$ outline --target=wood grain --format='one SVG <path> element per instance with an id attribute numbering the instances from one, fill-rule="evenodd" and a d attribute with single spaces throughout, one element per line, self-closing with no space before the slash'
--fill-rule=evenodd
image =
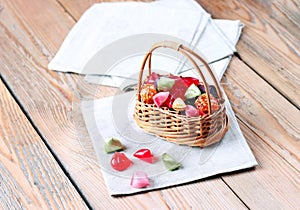
<path id="1" fill-rule="evenodd" d="M 242 123 L 240 123 L 242 131 L 250 146 L 259 164 L 254 170 L 249 171 L 245 171 L 242 173 L 232 173 L 232 174 L 223 176 L 223 178 L 226 182 L 239 196 L 247 205 L 251 209 L 298 209 L 300 205 L 300 200 L 298 199 L 300 195 L 300 173 L 294 168 L 283 158 L 279 156 L 277 152 L 269 149 L 269 145 L 266 143 L 250 129 Z"/>
<path id="2" fill-rule="evenodd" d="M 224 86 L 239 118 L 244 132 L 249 143 L 260 164 L 257 170 L 233 174 L 222 178 L 226 184 L 219 177 L 204 181 L 169 189 L 125 197 L 111 198 L 107 193 L 98 163 L 84 127 L 75 122 L 73 101 L 81 97 L 93 97 L 95 87 L 85 84 L 80 76 L 47 71 L 46 64 L 59 48 L 61 42 L 74 23 L 73 17 L 78 17 L 93 1 L 82 1 L 79 9 L 72 5 L 72 1 L 63 0 L 59 3 L 49 0 L 38 1 L 30 0 L 25 2 L 20 0 L 13 1 L 5 0 L 3 4 L 5 8 L 1 15 L 0 23 L 0 63 L 2 63 L 1 73 L 22 104 L 36 126 L 42 135 L 87 199 L 93 208 L 156 208 L 163 209 L 172 208 L 191 207 L 240 208 L 244 207 L 236 195 L 240 197 L 247 205 L 253 208 L 274 207 L 269 203 L 278 196 L 280 198 L 275 202 L 279 207 L 295 207 L 298 203 L 294 199 L 299 189 L 297 170 L 299 170 L 299 151 L 297 119 L 299 113 L 296 108 L 264 81 L 269 79 L 269 73 L 263 80 L 244 63 L 235 58 L 228 70 Z M 98 96 L 102 97 L 110 94 L 114 94 L 116 90 L 101 87 Z M 282 185 L 273 185 L 277 178 L 283 179 L 283 183 L 287 183 L 288 188 L 282 188 Z M 240 47 L 241 55 L 250 57 L 251 51 Z M 259 84 L 259 89 L 252 95 L 254 84 Z M 273 34 L 256 33 L 255 36 L 270 36 Z M 49 24 L 54 31 L 47 33 Z M 38 17 L 41 11 L 48 16 Z M 27 8 L 29 4 L 33 5 L 28 13 Z M 277 172 L 276 163 L 281 167 Z M 285 88 L 292 90 L 292 85 Z M 264 187 L 259 191 L 259 185 Z M 287 110 L 292 110 L 290 114 Z"/>
<path id="3" fill-rule="evenodd" d="M 238 117 L 257 134 L 260 136 L 261 140 L 266 142 L 269 146 L 290 163 L 294 167 L 300 172 L 300 111 L 263 80 L 254 72 L 244 66 L 246 65 L 234 56 L 222 82 L 222 84 Z"/>
<path id="4" fill-rule="evenodd" d="M 290 1 L 270 0 L 263 1 L 259 0 L 255 1 L 248 0 L 244 1 L 236 0 L 222 1 L 212 0 L 214 1 L 197 0 L 214 18 L 231 19 L 240 19 L 245 25 L 241 38 L 237 46 L 238 52 L 242 59 L 262 77 L 272 85 L 277 90 L 291 101 L 298 108 L 300 108 L 300 45 L 299 46 L 300 22 L 299 14 L 300 12 L 299 1 L 295 0 Z"/>
<path id="5" fill-rule="evenodd" d="M 60 3 L 71 16 L 76 20 L 78 20 L 84 12 L 85 11 L 94 4 L 96 3 L 111 2 L 121 2 L 132 1 L 145 2 L 149 2 L 154 0 L 83 0 L 79 1 L 65 0 L 59 0 Z"/>
<path id="6" fill-rule="evenodd" d="M 73 109 L 72 104 L 74 91 L 82 81 L 82 77 L 74 75 L 51 72 L 46 70 L 44 61 L 48 59 L 58 50 L 59 46 L 56 40 L 61 40 L 66 35 L 66 31 L 74 24 L 69 15 L 62 10 L 61 6 L 54 1 L 49 0 L 28 2 L 21 1 L 4 1 L 4 9 L 2 16 L 11 18 L 4 18 L 0 20 L 0 46 L 2 50 L 0 53 L 0 62 L 4 64 L 2 71 L 3 76 L 22 104 L 36 126 L 40 131 L 42 135 L 80 189 L 90 203 L 92 207 L 108 209 L 115 208 L 125 208 L 129 209 L 144 208 L 152 208 L 167 209 L 168 207 L 163 197 L 161 196 L 159 191 L 152 192 L 131 197 L 111 198 L 107 193 L 98 163 L 95 159 L 95 155 L 93 151 L 87 152 L 81 141 L 78 140 L 78 132 L 72 115 Z M 230 189 L 219 178 L 209 182 L 209 188 L 215 192 L 212 197 L 224 197 L 224 199 L 215 201 L 216 206 L 225 206 L 229 208 L 236 206 L 242 207 L 243 205 Z M 50 23 L 55 20 L 55 32 L 47 34 L 48 29 L 44 24 L 53 26 L 54 22 Z M 42 10 L 46 15 L 39 22 L 38 17 Z M 102 97 L 110 93 L 104 89 L 101 93 Z M 198 183 L 198 192 L 201 192 L 203 183 Z M 29 4 L 34 5 L 30 10 L 30 14 L 26 9 Z M 206 200 L 203 205 L 209 205 L 210 201 Z M 192 206 L 196 207 L 197 203 L 192 200 Z M 26 40 L 25 45 L 20 40 Z M 91 145 L 90 139 L 86 144 Z M 56 48 L 52 52 L 52 47 Z M 84 87 L 84 91 L 89 91 Z M 56 22 L 59 19 L 63 20 Z"/>
<path id="7" fill-rule="evenodd" d="M 5 209 L 32 209 L 69 208 L 87 209 L 87 207 L 74 187 L 68 179 L 43 142 L 26 118 L 1 81 L 0 79 L 0 140 L 0 186 L 0 206 Z"/>

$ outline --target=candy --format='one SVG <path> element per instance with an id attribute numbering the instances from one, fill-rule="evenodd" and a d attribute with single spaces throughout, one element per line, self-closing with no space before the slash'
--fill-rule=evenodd
<path id="1" fill-rule="evenodd" d="M 216 89 L 215 86 L 211 85 L 209 85 L 209 93 L 216 98 L 218 98 L 218 94 Z"/>
<path id="2" fill-rule="evenodd" d="M 175 99 L 173 96 L 169 95 L 167 99 L 164 104 L 166 106 L 169 108 L 172 108 L 173 103 Z"/>
<path id="3" fill-rule="evenodd" d="M 173 86 L 170 91 L 169 90 L 171 96 L 175 99 L 178 98 L 182 98 L 180 99 L 185 100 L 185 96 L 184 96 L 186 92 L 186 91 L 188 88 L 182 79 L 183 78 L 177 77 L 179 78 L 175 79 L 175 82 Z"/>
<path id="4" fill-rule="evenodd" d="M 169 91 L 173 86 L 175 82 L 175 80 L 167 77 L 160 77 L 157 81 L 157 87 L 158 91 Z"/>
<path id="5" fill-rule="evenodd" d="M 193 84 L 196 86 L 200 85 L 199 84 L 199 80 L 195 78 L 191 77 L 182 77 L 182 79 L 186 85 L 188 87 L 192 85 Z"/>
<path id="6" fill-rule="evenodd" d="M 173 171 L 179 169 L 181 166 L 181 164 L 173 159 L 174 158 L 169 155 L 170 154 L 165 153 L 162 155 L 162 159 L 165 166 L 169 171 Z"/>
<path id="7" fill-rule="evenodd" d="M 193 84 L 186 90 L 185 95 L 185 97 L 188 99 L 194 98 L 200 95 L 201 93 L 198 87 L 194 84 Z"/>
<path id="8" fill-rule="evenodd" d="M 174 110 L 181 111 L 185 109 L 186 108 L 186 104 L 184 102 L 181 98 L 176 98 L 174 102 L 173 103 L 172 107 Z"/>
<path id="9" fill-rule="evenodd" d="M 141 171 L 138 171 L 134 172 L 132 176 L 130 185 L 134 188 L 143 188 L 149 186 L 150 186 L 150 182 L 148 176 L 145 172 Z"/>
<path id="10" fill-rule="evenodd" d="M 141 100 L 141 101 L 145 103 L 151 104 L 155 103 L 153 101 L 153 97 L 157 92 L 157 91 L 154 84 L 146 84 L 144 85 L 143 85 L 140 92 Z"/>
<path id="11" fill-rule="evenodd" d="M 199 85 L 197 86 L 201 92 L 201 94 L 206 93 L 205 87 L 203 83 L 199 83 Z"/>
<path id="12" fill-rule="evenodd" d="M 195 102 L 195 106 L 197 107 L 200 112 L 200 116 L 201 114 L 202 116 L 208 113 L 208 101 L 207 94 L 203 94 L 198 97 L 198 98 Z M 211 111 L 212 113 L 218 110 L 220 107 L 216 98 L 212 96 L 210 96 L 211 106 Z"/>
<path id="13" fill-rule="evenodd" d="M 146 79 L 144 82 L 144 84 L 155 84 L 156 80 L 161 76 L 155 72 L 152 72 Z"/>
<path id="14" fill-rule="evenodd" d="M 116 152 L 115 152 L 112 157 L 111 162 L 111 164 L 112 168 L 118 171 L 122 171 L 126 169 L 130 166 L 132 165 L 132 163 L 127 157 L 124 153 Z"/>
<path id="15" fill-rule="evenodd" d="M 186 116 L 193 117 L 198 117 L 200 114 L 199 110 L 193 106 L 191 105 L 186 105 L 185 112 Z"/>
<path id="16" fill-rule="evenodd" d="M 106 153 L 110 153 L 118 151 L 122 151 L 122 150 L 126 149 L 118 139 L 114 138 L 110 138 L 105 140 L 106 144 L 105 142 L 104 147 Z"/>
<path id="17" fill-rule="evenodd" d="M 169 96 L 169 92 L 161 92 L 157 93 L 156 95 L 154 95 L 153 99 L 155 104 L 159 107 L 161 107 L 168 98 Z"/>
<path id="18" fill-rule="evenodd" d="M 144 149 L 141 149 L 137 151 L 133 154 L 133 156 L 142 160 L 149 163 L 153 163 L 155 159 L 154 158 L 150 150 L 148 149 L 142 148 Z"/>

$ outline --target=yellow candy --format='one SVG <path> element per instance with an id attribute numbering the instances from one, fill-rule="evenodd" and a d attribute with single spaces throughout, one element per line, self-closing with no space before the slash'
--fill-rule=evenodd
<path id="1" fill-rule="evenodd" d="M 181 111 L 185 109 L 186 108 L 186 104 L 184 102 L 181 98 L 176 98 L 174 102 L 173 103 L 172 107 L 174 110 Z"/>

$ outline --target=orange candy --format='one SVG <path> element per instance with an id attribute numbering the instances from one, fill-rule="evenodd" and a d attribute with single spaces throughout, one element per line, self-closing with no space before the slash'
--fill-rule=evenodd
<path id="1" fill-rule="evenodd" d="M 195 102 L 196 107 L 198 108 L 202 116 L 203 115 L 208 113 L 208 101 L 207 94 L 203 93 L 205 94 L 200 95 Z M 220 106 L 216 98 L 212 96 L 210 96 L 211 106 L 211 111 L 212 113 L 218 110 L 219 110 Z"/>
<path id="2" fill-rule="evenodd" d="M 141 91 L 140 90 L 141 101 L 145 103 L 152 104 L 154 103 L 153 98 L 153 97 L 157 92 L 157 91 L 154 84 L 146 84 L 142 86 Z"/>

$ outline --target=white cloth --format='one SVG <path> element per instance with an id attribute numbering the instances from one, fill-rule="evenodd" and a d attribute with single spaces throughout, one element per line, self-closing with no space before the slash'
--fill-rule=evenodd
<path id="1" fill-rule="evenodd" d="M 203 149 L 185 146 L 179 146 L 148 134 L 142 131 L 135 123 L 132 117 L 135 103 L 135 91 L 123 94 L 92 101 L 82 101 L 81 108 L 89 134 L 91 138 L 102 169 L 103 176 L 105 180 L 108 190 L 111 195 L 129 194 L 142 191 L 162 188 L 190 182 L 218 174 L 252 167 L 258 164 L 257 163 L 243 136 L 231 107 L 226 98 L 226 107 L 230 122 L 230 128 L 221 142 Z M 105 139 L 110 137 L 119 138 L 127 148 L 124 152 L 133 163 L 126 171 L 118 172 L 111 168 L 110 163 L 112 154 L 106 154 L 104 150 L 104 145 Z M 147 173 L 150 179 L 151 183 L 150 187 L 139 189 L 135 189 L 130 186 L 131 175 L 135 171 L 143 171 Z M 176 171 L 170 172 L 166 170 L 161 159 L 161 155 L 165 152 L 169 154 L 182 163 L 182 168 Z M 156 163 L 151 164 L 144 162 L 133 157 L 134 152 L 142 148 L 147 148 L 151 150 L 153 154 L 157 159 Z"/>

